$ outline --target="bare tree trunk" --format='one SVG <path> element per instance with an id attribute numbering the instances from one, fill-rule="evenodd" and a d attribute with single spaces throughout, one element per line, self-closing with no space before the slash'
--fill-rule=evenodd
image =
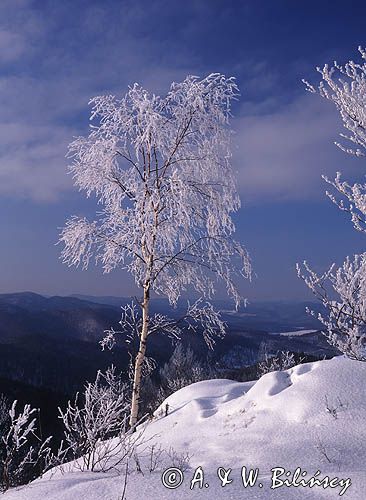
<path id="1" fill-rule="evenodd" d="M 142 306 L 142 328 L 140 340 L 139 350 L 136 357 L 134 371 L 134 376 L 131 407 L 130 422 L 130 427 L 132 428 L 136 425 L 138 418 L 142 373 L 142 368 L 146 351 L 146 345 L 148 333 L 149 315 L 150 287 L 149 283 L 144 286 L 144 296 Z"/>

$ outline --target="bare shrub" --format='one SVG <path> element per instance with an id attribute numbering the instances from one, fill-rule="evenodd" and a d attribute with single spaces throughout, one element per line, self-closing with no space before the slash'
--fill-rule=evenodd
<path id="1" fill-rule="evenodd" d="M 296 361 L 294 353 L 287 351 L 278 351 L 275 355 L 271 355 L 265 350 L 262 361 L 259 362 L 258 367 L 258 375 L 259 377 L 267 373 L 277 371 L 283 371 L 289 369 L 299 363 Z"/>
<path id="2" fill-rule="evenodd" d="M 98 371 L 96 379 L 93 383 L 87 383 L 81 398 L 77 394 L 73 403 L 69 402 L 65 412 L 59 409 L 60 417 L 64 425 L 65 441 L 68 447 L 70 457 L 77 460 L 77 466 L 82 470 L 88 470 L 92 471 L 99 470 L 105 471 L 114 468 L 123 463 L 132 455 L 136 445 L 141 437 L 142 431 L 135 433 L 128 427 L 128 417 L 130 409 L 130 403 L 128 393 L 128 385 L 123 383 L 120 376 L 116 375 L 113 365 L 104 373 Z"/>
<path id="3" fill-rule="evenodd" d="M 171 446 L 167 452 L 170 461 L 170 465 L 179 469 L 183 472 L 184 472 L 189 469 L 192 456 L 186 452 L 179 452 L 172 447 Z"/>
<path id="4" fill-rule="evenodd" d="M 24 406 L 23 410 L 17 412 L 17 400 L 13 402 L 10 408 L 7 408 L 7 404 L 5 399 L 1 397 L 1 417 L 0 460 L 0 490 L 5 491 L 11 487 L 26 483 L 33 479 L 42 473 L 46 468 L 47 458 L 50 454 L 49 444 L 51 437 L 42 442 L 37 433 L 35 414 L 37 410 L 28 405 Z M 9 409 L 7 415 L 5 409 Z"/>

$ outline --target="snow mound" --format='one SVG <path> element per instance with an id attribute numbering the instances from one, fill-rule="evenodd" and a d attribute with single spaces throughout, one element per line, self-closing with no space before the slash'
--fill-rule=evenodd
<path id="1" fill-rule="evenodd" d="M 200 382 L 184 388 L 169 397 L 155 413 L 155 418 L 146 428 L 144 436 L 152 443 L 157 443 L 166 450 L 173 448 L 177 454 L 189 453 L 190 457 L 190 469 L 184 472 L 184 482 L 178 489 L 168 489 L 162 485 L 162 469 L 143 476 L 134 471 L 128 476 L 126 500 L 139 500 L 143 497 L 154 500 L 197 498 L 216 500 L 247 498 L 260 499 L 298 499 L 337 498 L 342 490 L 339 484 L 333 487 L 285 486 L 273 488 L 273 468 L 282 467 L 291 474 L 298 468 L 307 472 L 307 479 L 317 473 L 320 478 L 327 476 L 351 481 L 351 485 L 343 489 L 344 498 L 360 500 L 365 498 L 366 484 L 366 387 L 366 364 L 340 357 L 301 365 L 282 372 L 267 373 L 259 381 L 242 383 L 219 379 Z M 117 500 L 122 497 L 123 477 L 114 473 L 90 473 L 70 472 L 63 475 L 56 473 L 50 479 L 50 473 L 28 486 L 6 493 L 3 500 L 37 500 L 45 496 L 50 500 L 86 499 L 91 500 Z M 258 482 L 252 487 L 244 488 L 241 475 L 243 466 L 259 470 Z M 204 471 L 204 484 L 190 489 L 190 482 L 198 466 Z M 232 482 L 223 488 L 217 470 L 221 467 L 229 469 Z M 174 465 L 166 462 L 164 468 Z"/>

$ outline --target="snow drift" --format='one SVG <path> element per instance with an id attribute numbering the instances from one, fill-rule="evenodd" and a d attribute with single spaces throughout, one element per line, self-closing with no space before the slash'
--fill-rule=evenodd
<path id="1" fill-rule="evenodd" d="M 366 363 L 337 357 L 332 359 L 300 365 L 283 372 L 275 372 L 264 375 L 259 381 L 242 383 L 225 380 L 211 380 L 194 384 L 180 390 L 168 398 L 155 413 L 155 418 L 146 428 L 144 434 L 145 445 L 141 446 L 139 452 L 143 474 L 137 473 L 131 460 L 125 499 L 130 500 L 151 499 L 155 500 L 193 498 L 216 500 L 247 498 L 260 499 L 308 499 L 341 497 L 356 500 L 365 498 L 366 484 L 366 388 L 364 382 L 366 378 Z M 125 476 L 115 472 L 103 473 L 80 473 L 71 463 L 68 472 L 52 471 L 29 485 L 6 493 L 4 500 L 38 500 L 45 497 L 56 500 L 121 500 Z M 170 472 L 164 474 L 164 481 L 169 486 L 182 479 L 182 484 L 175 488 L 163 486 L 162 472 L 175 465 L 165 458 L 159 469 L 149 474 L 147 463 L 149 447 L 154 443 L 165 450 L 173 450 L 176 456 L 190 455 L 189 466 L 181 475 L 169 476 Z M 253 486 L 244 487 L 243 480 L 251 469 L 258 474 Z M 313 486 L 301 484 L 300 480 L 309 481 L 313 476 L 319 481 Z M 283 475 L 275 483 L 273 474 L 278 474 L 283 467 Z"/>

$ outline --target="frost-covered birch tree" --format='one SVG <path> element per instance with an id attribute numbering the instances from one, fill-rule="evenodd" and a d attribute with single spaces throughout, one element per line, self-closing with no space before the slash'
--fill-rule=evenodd
<path id="1" fill-rule="evenodd" d="M 241 206 L 235 185 L 235 177 L 230 165 L 230 136 L 229 121 L 232 101 L 238 96 L 238 89 L 234 79 L 220 74 L 211 74 L 204 79 L 189 75 L 182 83 L 173 83 L 165 98 L 152 94 L 137 84 L 131 86 L 125 96 L 120 99 L 110 95 L 96 97 L 91 100 L 91 132 L 85 137 L 78 137 L 69 145 L 69 155 L 73 160 L 70 169 L 77 187 L 89 196 L 95 194 L 101 207 L 93 221 L 80 217 L 73 217 L 68 221 L 59 238 L 65 245 L 61 255 L 65 264 L 87 267 L 93 257 L 107 273 L 119 267 L 131 273 L 142 292 L 141 306 L 141 326 L 139 332 L 139 348 L 134 365 L 134 379 L 130 423 L 133 427 L 137 420 L 142 370 L 150 328 L 150 300 L 152 291 L 167 297 L 174 307 L 184 290 L 191 287 L 207 301 L 214 295 L 216 282 L 221 279 L 238 306 L 241 299 L 234 279 L 239 271 L 244 277 L 250 277 L 251 269 L 249 257 L 244 247 L 232 238 L 235 228 L 230 215 Z M 195 320 L 203 320 L 207 338 L 223 331 L 223 324 L 209 303 L 199 302 L 191 308 Z M 167 318 L 161 318 L 164 327 Z"/>
<path id="2" fill-rule="evenodd" d="M 326 332 L 329 342 L 351 358 L 366 361 L 366 252 L 348 259 L 337 269 L 334 264 L 322 276 L 314 272 L 305 261 L 303 268 L 297 266 L 298 274 L 312 291 L 322 302 L 327 312 L 326 316 L 319 313 L 318 318 L 326 327 Z M 314 93 L 318 92 L 322 97 L 332 102 L 340 113 L 346 133 L 340 133 L 345 143 L 334 143 L 345 152 L 361 158 L 365 156 L 366 148 L 366 50 L 359 47 L 362 62 L 357 63 L 351 60 L 343 66 L 336 62 L 330 67 L 317 68 L 322 78 L 317 88 L 304 80 L 308 90 Z M 351 184 L 341 179 L 341 173 L 337 172 L 334 181 L 323 175 L 324 180 L 334 188 L 338 196 L 327 190 L 326 195 L 342 210 L 349 213 L 354 227 L 361 232 L 366 232 L 366 183 L 357 183 Z"/>

